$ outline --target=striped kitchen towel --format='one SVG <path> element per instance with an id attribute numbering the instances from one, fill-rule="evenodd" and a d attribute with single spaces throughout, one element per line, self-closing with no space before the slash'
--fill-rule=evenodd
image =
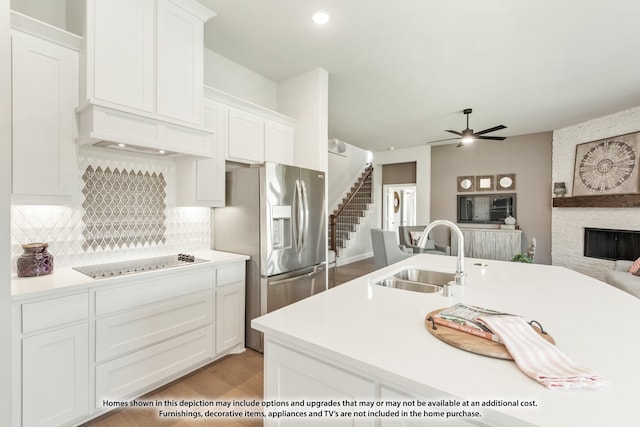
<path id="1" fill-rule="evenodd" d="M 506 316 L 479 317 L 495 334 L 499 336 L 510 353 L 519 368 L 527 375 L 549 388 L 597 387 L 606 384 L 599 374 L 588 368 L 576 364 L 555 346 L 545 340 L 522 318 L 518 316 L 504 315 Z"/>

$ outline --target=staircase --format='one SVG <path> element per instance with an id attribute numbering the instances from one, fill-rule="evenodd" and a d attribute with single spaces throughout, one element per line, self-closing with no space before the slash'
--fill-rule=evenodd
<path id="1" fill-rule="evenodd" d="M 356 183 L 353 186 L 342 202 L 329 218 L 329 250 L 334 251 L 336 258 L 339 256 L 339 250 L 346 248 L 352 233 L 356 231 L 361 219 L 365 217 L 367 211 L 373 202 L 372 193 L 372 176 L 373 166 L 367 166 Z"/>

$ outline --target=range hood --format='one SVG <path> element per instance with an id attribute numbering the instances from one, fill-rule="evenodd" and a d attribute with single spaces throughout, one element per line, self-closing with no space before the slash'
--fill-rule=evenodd
<path id="1" fill-rule="evenodd" d="M 76 109 L 78 120 L 78 144 L 134 151 L 157 155 L 185 155 L 203 158 L 216 157 L 217 149 L 214 132 L 206 126 L 204 103 L 204 23 L 216 15 L 197 0 L 156 0 L 133 2 L 95 0 L 82 3 L 81 10 L 70 19 L 83 36 L 84 43 L 80 66 L 80 106 Z M 124 21 L 112 18 L 124 15 L 128 16 Z"/>
<path id="2" fill-rule="evenodd" d="M 203 127 L 191 127 L 169 120 L 161 120 L 155 115 L 148 115 L 138 112 L 124 111 L 120 108 L 114 108 L 105 102 L 93 101 L 77 109 L 79 130 L 77 141 L 78 145 L 86 145 L 123 151 L 128 151 L 157 156 L 189 156 L 197 158 L 211 158 L 216 156 L 215 145 L 215 135 Z"/>
<path id="3" fill-rule="evenodd" d="M 149 155 L 163 157 L 168 156 L 172 156 L 178 154 L 178 153 L 161 149 L 145 147 L 131 144 L 118 143 L 111 141 L 101 141 L 93 144 L 93 146 L 98 147 L 111 149 L 119 151 L 132 152 Z"/>

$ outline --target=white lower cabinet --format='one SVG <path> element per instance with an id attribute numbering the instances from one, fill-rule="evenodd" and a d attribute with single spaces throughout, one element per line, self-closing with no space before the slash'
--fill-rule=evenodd
<path id="1" fill-rule="evenodd" d="M 23 299 L 14 303 L 14 362 L 18 370 L 14 375 L 16 397 L 15 426 L 48 426 L 77 425 L 114 407 L 106 405 L 104 401 L 133 399 L 231 352 L 241 351 L 244 347 L 245 260 L 241 261 L 169 271 L 163 275 L 129 277 L 109 285 L 101 281 L 81 292 L 48 298 Z"/>
<path id="2" fill-rule="evenodd" d="M 213 346 L 212 325 L 179 336 L 175 338 L 96 366 L 96 408 L 101 409 L 105 400 L 119 400 L 136 397 L 149 390 L 179 376 L 179 374 L 186 373 L 188 369 L 211 358 L 213 353 Z"/>
<path id="3" fill-rule="evenodd" d="M 22 339 L 22 393 L 23 399 L 22 416 L 23 426 L 58 426 L 88 415 L 89 405 L 88 393 L 89 387 L 88 329 L 86 324 L 80 324 Z"/>
<path id="4" fill-rule="evenodd" d="M 221 353 L 237 345 L 242 343 L 244 335 L 244 305 L 245 295 L 244 282 L 229 285 L 222 287 L 216 289 L 216 353 Z"/>
<path id="5" fill-rule="evenodd" d="M 375 372 L 365 365 L 351 369 L 336 361 L 332 361 L 317 349 L 307 350 L 294 343 L 284 342 L 266 335 L 264 359 L 265 363 L 264 378 L 265 401 L 274 400 L 292 402 L 301 400 L 336 401 L 376 402 L 373 411 L 397 412 L 388 417 L 366 416 L 338 416 L 328 417 L 328 413 L 321 410 L 322 416 L 310 418 L 307 422 L 304 418 L 265 418 L 265 426 L 328 425 L 398 427 L 410 427 L 439 425 L 448 426 L 506 426 L 510 424 L 498 421 L 494 414 L 481 420 L 456 418 L 445 418 L 411 416 L 410 411 L 434 411 L 433 407 L 415 405 L 417 400 L 426 401 L 443 399 L 446 395 L 435 390 L 428 391 L 431 395 L 410 391 L 399 385 L 380 379 L 379 372 Z M 336 408 L 327 408 L 336 412 L 348 411 L 353 412 L 371 412 L 371 408 L 340 406 Z M 388 404 L 387 402 L 400 402 L 400 407 Z"/>
<path id="6" fill-rule="evenodd" d="M 245 330 L 245 267 L 244 262 L 240 264 L 236 263 L 216 268 L 216 353 L 219 354 L 243 343 Z"/>
<path id="7" fill-rule="evenodd" d="M 95 322 L 95 365 L 96 408 L 111 407 L 102 401 L 129 399 L 140 395 L 213 358 L 214 353 L 213 320 L 213 306 L 214 267 L 171 273 L 153 280 L 140 278 L 132 279 L 123 286 L 99 290 L 95 294 L 96 317 Z"/>
<path id="8" fill-rule="evenodd" d="M 211 290 L 175 299 L 145 307 L 141 309 L 121 313 L 96 320 L 96 361 L 100 362 L 177 336 L 198 328 L 212 325 L 213 317 L 213 307 Z"/>
<path id="9" fill-rule="evenodd" d="M 345 370 L 271 341 L 267 340 L 265 346 L 265 401 L 274 399 L 283 401 L 318 400 L 350 401 L 375 400 L 375 384 L 372 380 L 355 375 Z M 375 418 L 349 417 L 336 417 L 321 420 L 325 424 L 351 426 L 375 426 Z M 297 418 L 272 418 L 266 417 L 265 426 L 295 426 L 304 424 L 303 419 Z M 318 424 L 319 419 L 309 419 L 308 424 Z"/>
<path id="10" fill-rule="evenodd" d="M 19 305 L 14 318 L 17 330 L 33 334 L 21 336 L 20 332 L 16 332 L 18 352 L 21 356 L 16 362 L 20 367 L 21 375 L 20 392 L 21 400 L 21 417 L 23 426 L 60 426 L 83 418 L 89 415 L 89 331 L 87 319 L 88 295 L 87 292 L 75 295 L 23 303 Z M 66 317 L 58 307 L 64 307 L 65 303 L 68 307 Z"/>
<path id="11" fill-rule="evenodd" d="M 416 427 L 440 425 L 444 425 L 454 427 L 468 427 L 472 425 L 486 426 L 486 424 L 469 422 L 463 419 L 457 418 L 453 418 L 445 419 L 433 417 L 415 417 L 390 417 L 381 419 L 380 427 Z M 434 411 L 434 407 L 429 407 L 425 406 L 419 407 L 412 405 L 418 399 L 409 392 L 402 392 L 383 385 L 380 388 L 380 400 L 385 401 L 407 401 L 411 404 L 403 409 L 406 413 L 412 410 L 419 413 L 424 413 L 425 410 L 430 412 Z M 423 401 L 431 400 L 424 397 Z"/>

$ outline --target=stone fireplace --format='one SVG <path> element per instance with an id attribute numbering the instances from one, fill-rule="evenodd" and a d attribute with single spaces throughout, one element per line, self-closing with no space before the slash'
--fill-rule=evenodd
<path id="1" fill-rule="evenodd" d="M 613 260 L 584 257 L 584 236 L 586 228 L 640 231 L 640 208 L 618 207 L 595 208 L 591 207 L 553 207 L 552 212 L 552 264 L 566 267 L 601 280 L 605 272 L 613 267 Z M 576 145 L 609 137 L 640 131 L 640 107 L 638 107 L 573 126 L 553 131 L 552 174 L 552 182 L 565 182 L 567 189 L 567 196 L 571 196 L 572 190 Z"/>

